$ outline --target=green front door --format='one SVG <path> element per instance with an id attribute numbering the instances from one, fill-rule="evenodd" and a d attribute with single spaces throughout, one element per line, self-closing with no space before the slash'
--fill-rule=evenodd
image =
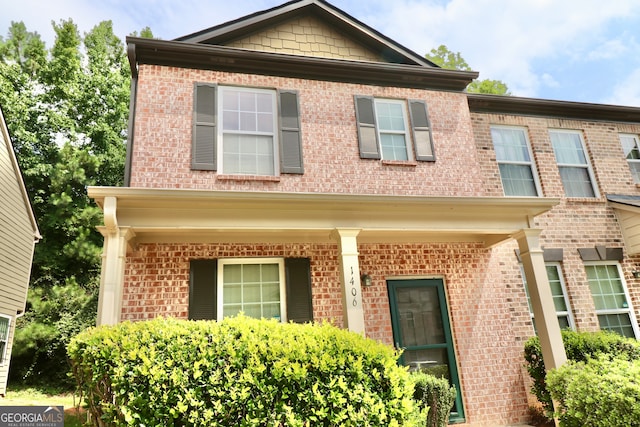
<path id="1" fill-rule="evenodd" d="M 400 362 L 409 366 L 411 370 L 420 370 L 439 377 L 447 378 L 451 384 L 455 386 L 458 393 L 450 418 L 452 422 L 463 421 L 464 417 L 459 381 L 444 289 L 443 279 L 421 279 L 417 280 L 388 280 L 388 286 L 394 339 L 397 347 L 404 350 Z"/>

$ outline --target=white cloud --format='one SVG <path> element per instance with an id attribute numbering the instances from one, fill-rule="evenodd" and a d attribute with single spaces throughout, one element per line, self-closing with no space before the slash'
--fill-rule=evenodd
<path id="1" fill-rule="evenodd" d="M 618 83 L 613 89 L 611 96 L 603 102 L 610 104 L 633 106 L 640 107 L 640 68 L 636 68 L 627 75 L 626 79 Z"/>

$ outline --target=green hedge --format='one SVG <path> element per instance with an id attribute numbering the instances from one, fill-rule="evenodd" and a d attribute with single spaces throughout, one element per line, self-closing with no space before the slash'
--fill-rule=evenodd
<path id="1" fill-rule="evenodd" d="M 413 400 L 414 385 L 408 370 L 397 365 L 398 353 L 392 348 L 350 332 L 328 325 L 312 325 L 282 324 L 272 320 L 257 320 L 241 316 L 216 322 L 164 319 L 92 328 L 77 335 L 67 347 L 74 373 L 96 425 L 133 426 L 385 426 L 414 425 L 417 406 Z"/>
<path id="2" fill-rule="evenodd" d="M 616 333 L 607 331 L 589 332 L 577 332 L 569 330 L 562 330 L 562 337 L 568 360 L 572 361 L 581 362 L 598 355 L 623 355 L 631 359 L 640 359 L 640 344 L 636 340 L 623 337 Z M 546 413 L 550 416 L 553 411 L 552 399 L 546 385 L 546 373 L 538 337 L 532 337 L 525 344 L 525 358 L 527 370 L 533 381 L 532 392 L 543 406 Z"/>
<path id="3" fill-rule="evenodd" d="M 428 413 L 426 427 L 445 427 L 448 423 L 451 410 L 455 402 L 457 392 L 455 387 L 451 386 L 446 378 L 440 378 L 421 372 L 416 372 L 412 374 L 415 384 L 414 399 L 422 404 L 423 407 L 428 409 Z"/>
<path id="4" fill-rule="evenodd" d="M 556 414 L 564 427 L 580 427 L 584 426 L 599 427 L 624 427 L 640 425 L 640 360 L 631 361 L 620 358 L 611 358 L 603 355 L 585 362 L 569 362 L 557 369 L 550 371 L 548 375 L 548 386 L 552 396 L 558 403 Z"/>

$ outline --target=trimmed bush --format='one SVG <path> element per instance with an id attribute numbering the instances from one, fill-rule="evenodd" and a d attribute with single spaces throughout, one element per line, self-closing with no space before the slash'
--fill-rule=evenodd
<path id="1" fill-rule="evenodd" d="M 584 362 L 570 362 L 549 372 L 547 383 L 552 396 L 558 403 L 556 414 L 564 427 L 580 427 L 584 426 L 601 427 L 624 427 L 640 425 L 640 360 L 631 361 L 620 358 L 612 358 L 602 355 Z"/>
<path id="2" fill-rule="evenodd" d="M 412 374 L 415 384 L 414 399 L 421 403 L 422 407 L 428 409 L 426 427 L 442 427 L 447 426 L 451 410 L 454 404 L 457 393 L 455 387 L 451 386 L 446 378 L 440 378 L 421 372 L 416 372 Z"/>
<path id="3" fill-rule="evenodd" d="M 164 319 L 91 328 L 75 337 L 68 348 L 74 375 L 97 426 L 324 426 L 390 426 L 411 425 L 416 415 L 413 383 L 407 369 L 397 365 L 398 354 L 393 348 L 330 325 L 282 324 L 272 320 L 257 320 L 241 316 L 217 322 Z"/>
<path id="4" fill-rule="evenodd" d="M 577 332 L 569 330 L 562 330 L 562 336 L 565 349 L 569 361 L 584 361 L 596 355 L 622 355 L 632 360 L 640 358 L 640 343 L 634 339 L 630 339 L 609 331 L 587 332 Z M 532 337 L 525 344 L 525 358 L 527 370 L 533 381 L 531 390 L 543 407 L 547 415 L 551 416 L 553 409 L 552 399 L 546 385 L 546 373 L 538 337 Z"/>

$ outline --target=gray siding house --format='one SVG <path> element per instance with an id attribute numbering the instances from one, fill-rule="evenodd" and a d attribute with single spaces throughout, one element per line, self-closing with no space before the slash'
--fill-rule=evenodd
<path id="1" fill-rule="evenodd" d="M 35 243 L 41 238 L 39 232 L 13 148 L 3 114 L 0 109 L 0 395 L 5 395 L 16 319 L 24 313 Z"/>

